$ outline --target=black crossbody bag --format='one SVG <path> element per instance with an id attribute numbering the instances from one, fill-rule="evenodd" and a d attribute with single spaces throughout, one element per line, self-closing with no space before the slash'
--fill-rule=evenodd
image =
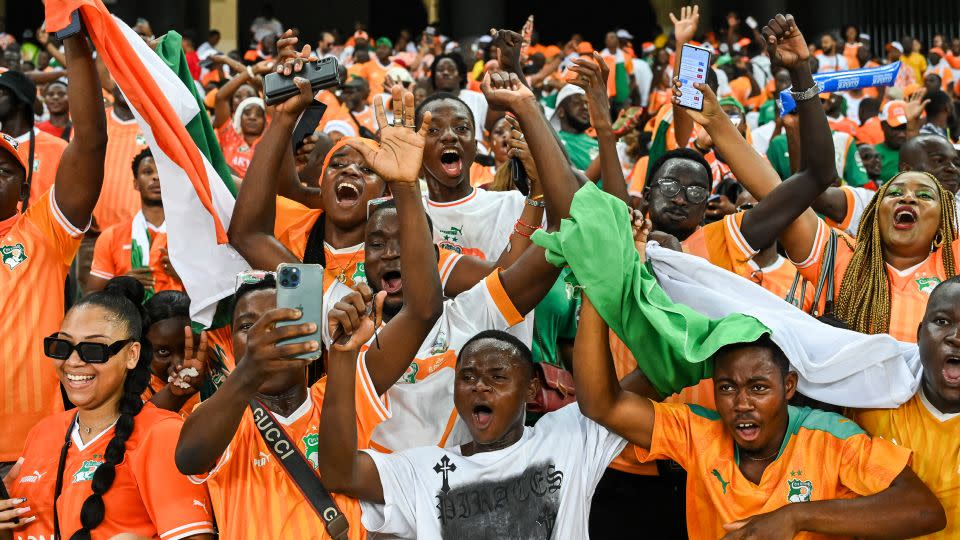
<path id="1" fill-rule="evenodd" d="M 321 480 L 305 457 L 270 411 L 255 399 L 251 399 L 249 405 L 253 415 L 254 421 L 262 439 L 269 448 L 271 453 L 284 469 L 324 523 L 328 535 L 335 540 L 348 540 L 349 523 L 323 485 Z"/>

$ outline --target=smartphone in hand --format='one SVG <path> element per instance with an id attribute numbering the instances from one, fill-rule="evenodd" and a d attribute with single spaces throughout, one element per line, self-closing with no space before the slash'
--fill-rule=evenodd
<path id="1" fill-rule="evenodd" d="M 323 297 L 324 291 L 323 284 L 324 270 L 323 266 L 315 264 L 294 263 L 281 263 L 277 269 L 277 307 L 301 310 L 302 315 L 300 319 L 295 321 L 284 321 L 277 323 L 277 327 L 295 324 L 297 325 L 312 322 L 316 324 L 317 331 L 311 334 L 279 342 L 280 344 L 299 343 L 314 340 L 321 343 L 321 326 L 323 322 Z M 321 356 L 321 350 L 302 354 L 299 358 L 315 360 Z"/>
<path id="2" fill-rule="evenodd" d="M 682 47 L 681 57 L 677 76 L 681 84 L 680 89 L 682 93 L 678 103 L 684 107 L 699 111 L 703 111 L 703 94 L 692 85 L 696 83 L 706 83 L 708 73 L 711 68 L 711 53 L 708 49 L 687 44 Z"/>

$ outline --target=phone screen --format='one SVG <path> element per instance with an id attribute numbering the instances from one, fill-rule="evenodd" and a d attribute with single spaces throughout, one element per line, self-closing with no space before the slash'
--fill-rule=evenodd
<path id="1" fill-rule="evenodd" d="M 707 79 L 707 74 L 710 67 L 710 52 L 705 49 L 685 44 L 682 51 L 678 77 L 681 83 L 681 90 L 680 105 L 699 111 L 703 109 L 703 94 L 693 87 L 693 83 L 705 83 Z"/>

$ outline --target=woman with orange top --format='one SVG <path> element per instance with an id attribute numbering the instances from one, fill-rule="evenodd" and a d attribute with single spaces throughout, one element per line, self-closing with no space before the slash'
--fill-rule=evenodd
<path id="1" fill-rule="evenodd" d="M 212 540 L 214 530 L 207 491 L 178 472 L 174 463 L 174 451 L 183 421 L 178 415 L 142 402 L 141 395 L 149 383 L 151 354 L 144 330 L 145 315 L 140 306 L 145 290 L 134 278 L 124 276 L 111 280 L 103 290 L 85 297 L 67 313 L 58 332 L 44 339 L 44 351 L 54 364 L 66 395 L 78 408 L 51 415 L 37 424 L 28 437 L 20 460 L 7 479 L 13 499 L 5 501 L 4 511 L 12 505 L 19 506 L 19 522 L 12 520 L 6 512 L 0 526 L 15 525 L 17 538 L 106 539 L 125 532 L 151 538 Z"/>
<path id="2" fill-rule="evenodd" d="M 491 167 L 475 162 L 471 166 L 470 178 L 472 187 L 489 187 L 494 182 L 498 172 L 506 165 L 509 159 L 508 152 L 510 151 L 511 125 L 508 121 L 506 115 L 495 122 L 490 132 L 488 146 L 490 153 L 487 158 L 492 158 L 494 163 Z"/>

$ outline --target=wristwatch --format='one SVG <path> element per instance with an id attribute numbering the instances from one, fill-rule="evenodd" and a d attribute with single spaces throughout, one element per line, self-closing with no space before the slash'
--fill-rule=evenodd
<path id="1" fill-rule="evenodd" d="M 795 92 L 791 91 L 790 93 L 794 100 L 798 102 L 812 99 L 818 96 L 821 91 L 819 85 L 815 83 L 815 84 L 806 90 L 802 92 Z"/>

